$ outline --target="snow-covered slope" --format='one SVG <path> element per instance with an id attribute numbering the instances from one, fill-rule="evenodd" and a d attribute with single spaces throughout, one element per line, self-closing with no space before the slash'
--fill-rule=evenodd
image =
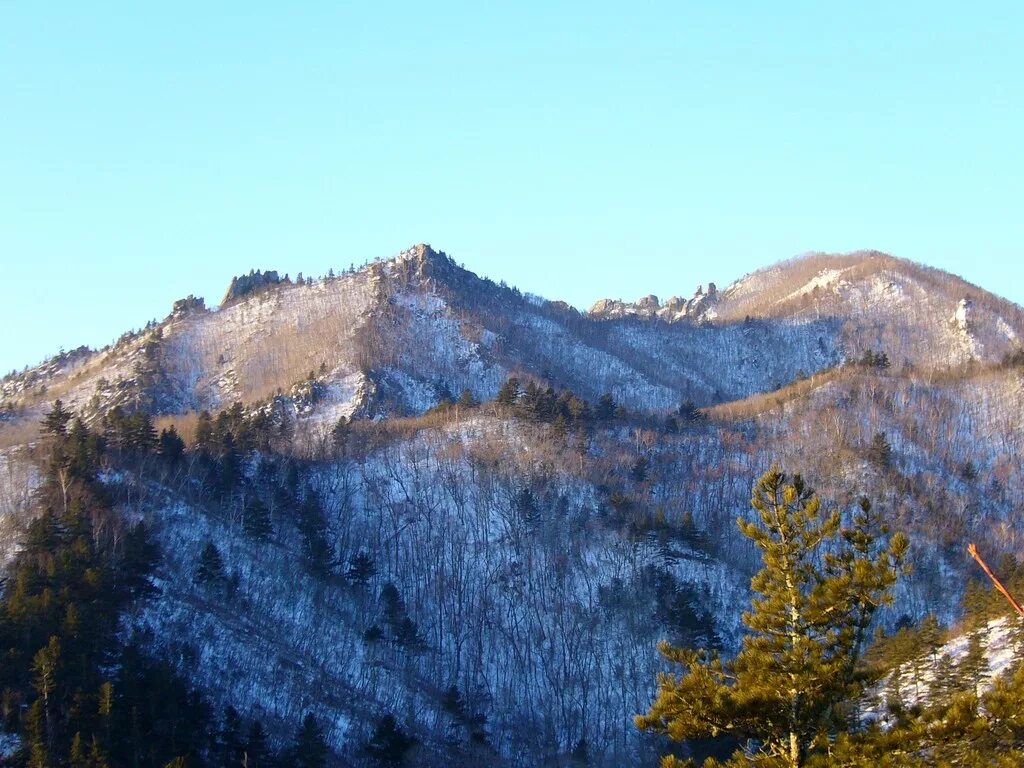
<path id="1" fill-rule="evenodd" d="M 5 410 L 12 420 L 36 418 L 55 397 L 90 416 L 120 405 L 166 415 L 222 408 L 236 401 L 250 404 L 293 394 L 294 387 L 312 380 L 323 397 L 300 411 L 309 416 L 319 405 L 322 419 L 357 413 L 418 413 L 468 388 L 479 400 L 493 397 L 503 379 L 513 372 L 542 378 L 594 399 L 608 391 L 629 408 L 667 410 L 686 398 L 705 404 L 765 391 L 841 360 L 836 322 L 765 323 L 745 328 L 655 324 L 631 317 L 612 324 L 596 322 L 559 303 L 534 299 L 471 274 L 428 246 L 419 245 L 393 258 L 339 276 L 299 282 L 261 278 L 236 279 L 223 307 L 213 311 L 193 297 L 178 302 L 170 315 L 96 353 L 84 349 L 61 355 L 32 370 L 6 378 L 2 386 Z"/>
<path id="2" fill-rule="evenodd" d="M 685 305 L 674 299 L 659 307 L 653 296 L 634 304 L 605 300 L 591 308 L 591 317 L 605 319 L 629 316 L 655 316 L 669 321 L 735 323 L 751 318 L 770 319 L 780 323 L 834 318 L 841 327 L 841 345 L 852 354 L 878 349 L 885 350 L 894 364 L 908 363 L 926 367 L 956 366 L 972 360 L 987 363 L 998 362 L 1007 352 L 1019 347 L 1024 333 L 1024 317 L 1020 308 L 950 274 L 873 251 L 841 255 L 810 254 L 757 271 L 718 291 L 700 292 Z"/>

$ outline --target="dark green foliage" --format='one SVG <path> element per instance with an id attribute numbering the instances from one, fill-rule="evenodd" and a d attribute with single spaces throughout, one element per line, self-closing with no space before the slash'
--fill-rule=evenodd
<path id="1" fill-rule="evenodd" d="M 1004 368 L 1013 368 L 1024 367 L 1024 347 L 1020 347 L 1005 354 L 1001 363 Z"/>
<path id="2" fill-rule="evenodd" d="M 222 584 L 226 582 L 226 574 L 222 558 L 218 549 L 212 541 L 208 541 L 202 551 L 196 569 L 195 578 L 196 584 Z"/>
<path id="3" fill-rule="evenodd" d="M 859 693 L 857 665 L 869 625 L 878 607 L 888 603 L 909 543 L 898 533 L 886 542 L 887 530 L 865 501 L 849 527 L 844 527 L 839 511 L 825 512 L 816 496 L 797 475 L 791 479 L 774 468 L 756 482 L 751 503 L 757 515 L 753 521 L 738 520 L 741 531 L 760 549 L 764 566 L 750 582 L 755 595 L 751 610 L 742 617 L 747 630 L 739 655 L 727 662 L 710 650 L 695 651 L 661 644 L 662 654 L 685 669 L 681 676 L 664 675 L 659 680 L 660 693 L 648 714 L 635 718 L 639 728 L 669 735 L 677 740 L 725 735 L 758 742 L 758 759 L 769 765 L 787 765 L 794 768 L 807 765 L 818 743 L 828 743 L 828 735 L 842 730 L 841 705 Z M 738 765 L 747 758 L 739 751 L 734 762 Z"/>
<path id="4" fill-rule="evenodd" d="M 504 382 L 497 395 L 496 402 L 500 405 L 510 407 L 516 405 L 520 395 L 520 383 L 518 378 L 511 377 Z"/>
<path id="5" fill-rule="evenodd" d="M 679 407 L 677 413 L 682 422 L 687 423 L 695 423 L 706 419 L 704 414 L 691 400 L 685 400 Z"/>
<path id="6" fill-rule="evenodd" d="M 189 765 L 200 768 L 209 749 L 208 709 L 174 672 L 131 648 L 121 648 L 118 639 L 120 614 L 129 603 L 146 598 L 155 591 L 148 577 L 159 555 L 144 526 L 127 524 L 113 510 L 105 488 L 96 480 L 104 441 L 65 412 L 44 428 L 48 435 L 43 482 L 37 494 L 38 513 L 25 534 L 23 547 L 11 564 L 0 608 L 0 686 L 5 707 L 4 729 L 20 735 L 22 747 L 5 765 L 98 768 L 109 766 L 163 766 L 177 758 L 187 758 Z"/>
<path id="7" fill-rule="evenodd" d="M 310 572 L 318 577 L 325 578 L 331 575 L 334 567 L 334 553 L 328 539 L 327 521 L 317 493 L 309 491 L 299 508 L 297 519 L 298 528 L 302 536 L 304 557 Z"/>
<path id="8" fill-rule="evenodd" d="M 1007 615 L 1015 615 L 1009 603 L 987 580 L 983 582 L 971 579 L 967 584 L 961 603 L 963 614 L 963 624 L 969 629 L 981 627 L 992 619 Z M 1012 554 L 1003 555 L 993 569 L 997 576 L 1011 593 L 1019 597 L 1024 595 L 1024 569 Z"/>
<path id="9" fill-rule="evenodd" d="M 159 455 L 172 465 L 178 464 L 181 460 L 185 451 L 185 444 L 173 426 L 162 430 L 159 436 L 157 448 Z"/>
<path id="10" fill-rule="evenodd" d="M 858 362 L 859 366 L 883 370 L 890 368 L 890 361 L 887 354 L 883 351 L 866 350 Z"/>
<path id="11" fill-rule="evenodd" d="M 148 453 L 158 448 L 159 439 L 150 416 L 144 412 L 138 411 L 127 413 L 119 406 L 115 406 L 104 416 L 103 423 L 105 440 L 108 446 L 119 451 L 141 453 Z"/>
<path id="12" fill-rule="evenodd" d="M 348 579 L 354 583 L 360 585 L 366 585 L 376 573 L 376 567 L 373 559 L 367 552 L 361 551 L 350 560 L 349 567 L 345 574 Z"/>
<path id="13" fill-rule="evenodd" d="M 296 735 L 294 745 L 291 751 L 289 764 L 295 768 L 324 768 L 328 752 L 322 731 L 312 713 L 307 713 Z"/>
<path id="14" fill-rule="evenodd" d="M 341 416 L 332 428 L 331 436 L 334 447 L 343 455 L 345 455 L 347 448 L 350 431 L 350 422 L 345 416 Z"/>
<path id="15" fill-rule="evenodd" d="M 466 711 L 465 703 L 457 685 L 451 685 L 443 694 L 441 703 L 444 710 L 458 721 L 465 717 Z"/>
<path id="16" fill-rule="evenodd" d="M 589 404 L 569 390 L 556 391 L 553 386 L 542 386 L 533 380 L 527 381 L 524 385 L 519 378 L 510 377 L 500 389 L 495 402 L 511 410 L 512 415 L 521 419 L 551 424 L 555 427 L 556 434 L 564 436 L 570 426 L 581 427 L 592 418 Z"/>
<path id="17" fill-rule="evenodd" d="M 991 676 L 988 658 L 985 652 L 985 645 L 982 638 L 981 632 L 974 632 L 969 635 L 967 651 L 959 663 L 958 675 L 960 680 L 959 689 L 971 693 L 978 693 Z"/>
<path id="18" fill-rule="evenodd" d="M 885 434 L 881 432 L 875 434 L 868 450 L 868 460 L 877 467 L 884 469 L 891 466 L 893 452 Z"/>
<path id="19" fill-rule="evenodd" d="M 387 714 L 378 721 L 370 738 L 364 748 L 365 753 L 369 757 L 373 764 L 382 768 L 397 768 L 407 764 L 407 758 L 416 743 L 415 739 L 405 733 L 391 714 Z"/>
<path id="20" fill-rule="evenodd" d="M 249 728 L 245 746 L 246 768 L 269 768 L 273 758 L 266 737 L 263 727 L 259 721 L 253 721 Z"/>
<path id="21" fill-rule="evenodd" d="M 43 420 L 41 429 L 44 434 L 54 437 L 60 437 L 65 436 L 67 425 L 71 418 L 71 413 L 65 409 L 61 400 L 57 399 L 54 403 L 52 409 L 46 413 Z"/>
<path id="22" fill-rule="evenodd" d="M 518 519 L 528 526 L 534 525 L 538 522 L 540 515 L 539 505 L 535 495 L 532 489 L 528 487 L 524 487 L 517 491 L 513 499 L 513 508 Z"/>
<path id="23" fill-rule="evenodd" d="M 269 510 L 266 504 L 258 496 L 251 496 L 247 501 L 244 511 L 243 522 L 243 529 L 247 536 L 256 540 L 266 540 L 273 533 L 273 526 Z"/>
<path id="24" fill-rule="evenodd" d="M 195 450 L 208 454 L 213 453 L 215 446 L 213 421 L 211 415 L 208 411 L 204 410 L 198 416 L 195 432 L 194 443 Z"/>
<path id="25" fill-rule="evenodd" d="M 649 460 L 644 456 L 640 456 L 635 459 L 630 470 L 630 477 L 633 482 L 638 483 L 642 483 L 646 481 L 650 464 Z"/>
<path id="26" fill-rule="evenodd" d="M 893 727 L 887 729 L 869 728 L 840 735 L 830 747 L 828 756 L 807 764 L 816 768 L 879 768 L 944 768 L 948 766 L 961 766 L 965 768 L 1017 768 L 1024 763 L 1024 668 L 1019 667 L 994 683 L 990 690 L 980 696 L 972 692 L 953 694 L 946 700 L 917 712 L 903 712 Z"/>
<path id="27" fill-rule="evenodd" d="M 599 397 L 595 411 L 595 415 L 598 420 L 606 422 L 614 418 L 616 411 L 617 405 L 611 393 L 605 393 Z"/>
<path id="28" fill-rule="evenodd" d="M 242 735 L 242 721 L 237 711 L 230 705 L 225 708 L 224 716 L 217 743 L 217 761 L 218 767 L 229 768 L 242 765 L 245 754 L 245 746 Z"/>
<path id="29" fill-rule="evenodd" d="M 412 649 L 421 648 L 423 643 L 416 624 L 408 615 L 405 603 L 394 584 L 388 582 L 382 587 L 379 601 L 382 617 L 389 631 L 389 639 L 397 645 Z M 375 624 L 363 636 L 369 643 L 383 638 L 383 634 Z"/>

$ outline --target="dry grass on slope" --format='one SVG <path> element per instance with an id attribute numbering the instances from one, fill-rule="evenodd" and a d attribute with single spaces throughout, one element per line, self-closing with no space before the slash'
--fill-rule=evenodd
<path id="1" fill-rule="evenodd" d="M 774 391 L 756 394 L 746 398 L 721 404 L 705 409 L 706 415 L 712 420 L 725 422 L 749 420 L 782 407 L 789 402 L 808 396 L 812 392 L 835 381 L 846 373 L 843 368 L 828 368 L 805 379 L 801 379 Z"/>

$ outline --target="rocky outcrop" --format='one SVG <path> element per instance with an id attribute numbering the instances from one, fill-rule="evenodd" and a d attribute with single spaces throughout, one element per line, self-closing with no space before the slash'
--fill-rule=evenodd
<path id="1" fill-rule="evenodd" d="M 648 295 L 632 303 L 614 299 L 602 299 L 596 302 L 587 313 L 591 318 L 603 320 L 619 319 L 625 317 L 658 318 L 668 322 L 688 321 L 695 322 L 712 319 L 714 315 L 714 306 L 718 299 L 718 292 L 714 283 L 709 283 L 706 290 L 702 285 L 698 287 L 693 297 L 689 299 L 673 296 L 661 303 L 656 295 Z"/>

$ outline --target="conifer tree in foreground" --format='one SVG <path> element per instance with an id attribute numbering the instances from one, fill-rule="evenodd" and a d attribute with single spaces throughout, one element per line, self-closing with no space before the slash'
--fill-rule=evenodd
<path id="1" fill-rule="evenodd" d="M 312 713 L 307 713 L 296 735 L 290 764 L 296 768 L 323 768 L 326 762 L 328 751 L 321 728 Z"/>
<path id="2" fill-rule="evenodd" d="M 727 662 L 711 651 L 677 648 L 663 642 L 659 650 L 671 661 L 684 666 L 683 675 L 659 675 L 659 694 L 648 713 L 636 718 L 637 727 L 679 740 L 726 736 L 757 746 L 753 755 L 740 750 L 728 764 L 737 765 L 755 761 L 801 768 L 822 741 L 842 726 L 843 706 L 857 691 L 857 665 L 876 609 L 890 602 L 892 589 L 901 571 L 909 541 L 901 533 L 890 535 L 865 500 L 847 528 L 837 511 L 826 512 L 799 475 L 791 478 L 774 468 L 756 481 L 751 502 L 756 519 L 738 521 L 741 531 L 760 549 L 764 567 L 752 580 L 752 610 L 743 614 L 746 632 L 739 655 Z M 662 765 L 673 766 L 679 762 L 669 756 Z"/>

